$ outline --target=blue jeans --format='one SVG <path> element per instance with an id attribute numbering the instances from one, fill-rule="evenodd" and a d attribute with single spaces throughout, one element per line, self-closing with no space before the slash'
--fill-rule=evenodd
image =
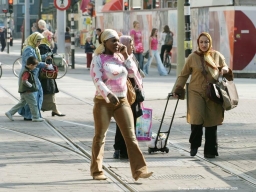
<path id="1" fill-rule="evenodd" d="M 139 66 L 142 71 L 143 69 L 143 57 L 142 53 L 134 53 L 135 56 L 139 63 Z"/>
<path id="2" fill-rule="evenodd" d="M 164 76 L 168 75 L 167 74 L 167 72 L 165 68 L 166 67 L 164 67 L 162 62 L 158 51 L 156 50 L 151 50 L 151 52 L 152 56 L 150 57 L 149 55 L 149 58 L 143 69 L 143 70 L 147 75 L 148 73 L 148 69 L 150 68 L 153 58 L 154 56 L 156 60 L 156 61 L 159 74 L 159 75 Z"/>

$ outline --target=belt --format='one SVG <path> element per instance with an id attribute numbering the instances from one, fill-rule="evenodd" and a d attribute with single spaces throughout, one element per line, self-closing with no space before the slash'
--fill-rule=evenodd
<path id="1" fill-rule="evenodd" d="M 95 98 L 100 99 L 104 99 L 102 96 L 96 95 Z"/>
<path id="2" fill-rule="evenodd" d="M 98 95 L 96 95 L 95 98 L 100 99 L 104 99 L 102 96 Z M 118 97 L 118 99 L 124 99 L 126 97 Z"/>

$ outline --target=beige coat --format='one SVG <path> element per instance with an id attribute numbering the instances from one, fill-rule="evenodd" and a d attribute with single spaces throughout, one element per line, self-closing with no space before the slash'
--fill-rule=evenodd
<path id="1" fill-rule="evenodd" d="M 201 62 L 200 56 L 195 53 L 191 53 L 187 59 L 184 67 L 177 79 L 175 87 L 184 87 L 190 75 L 191 75 L 191 78 L 188 89 L 188 101 L 187 118 L 187 122 L 191 124 L 199 125 L 203 124 L 204 127 L 210 127 L 222 124 L 224 117 L 224 111 L 221 105 L 217 104 L 210 100 L 205 94 L 205 89 L 207 82 L 202 72 L 203 70 Z M 225 59 L 223 55 L 216 51 L 216 52 L 212 54 L 213 60 L 214 58 L 215 63 L 219 69 L 226 66 Z M 213 78 L 208 70 L 208 68 L 205 64 L 205 68 L 207 72 L 207 78 L 209 82 L 215 82 L 215 79 Z M 174 87 L 174 93 L 175 89 Z M 226 78 L 229 79 L 231 78 Z"/>

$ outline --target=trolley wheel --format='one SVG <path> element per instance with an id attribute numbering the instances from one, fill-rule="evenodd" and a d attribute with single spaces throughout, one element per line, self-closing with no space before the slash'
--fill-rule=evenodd
<path id="1" fill-rule="evenodd" d="M 148 152 L 150 155 L 153 151 L 153 148 L 152 150 L 149 146 L 148 148 Z"/>
<path id="2" fill-rule="evenodd" d="M 166 153 L 169 153 L 169 148 L 166 147 L 165 150 Z"/>

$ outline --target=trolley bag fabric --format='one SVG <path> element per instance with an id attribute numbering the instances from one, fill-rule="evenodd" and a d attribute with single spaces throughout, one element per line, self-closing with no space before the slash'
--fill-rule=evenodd
<path id="1" fill-rule="evenodd" d="M 158 138 L 157 138 L 157 134 L 155 132 L 154 134 L 153 132 L 151 141 L 147 143 L 147 146 L 151 148 L 155 148 L 155 144 L 156 138 L 157 140 L 156 147 L 158 149 L 163 149 L 161 148 L 165 147 L 165 141 L 167 138 L 166 139 L 166 134 L 162 133 L 159 134 Z"/>
<path id="2" fill-rule="evenodd" d="M 143 115 L 137 118 L 136 127 L 136 136 L 138 141 L 149 141 L 151 140 L 152 132 L 152 109 L 148 108 L 145 108 L 143 105 L 143 103 L 141 103 L 141 107 Z"/>
<path id="3" fill-rule="evenodd" d="M 230 110 L 234 108 L 238 105 L 239 98 L 237 90 L 235 85 L 233 81 L 229 81 L 225 78 L 223 77 L 221 82 L 219 83 L 221 94 L 223 99 L 223 103 L 222 105 L 225 111 L 226 110 Z"/>
<path id="4" fill-rule="evenodd" d="M 53 62 L 56 66 L 61 67 L 65 66 L 64 65 L 63 60 L 63 55 L 57 54 L 55 55 L 53 55 Z"/>

